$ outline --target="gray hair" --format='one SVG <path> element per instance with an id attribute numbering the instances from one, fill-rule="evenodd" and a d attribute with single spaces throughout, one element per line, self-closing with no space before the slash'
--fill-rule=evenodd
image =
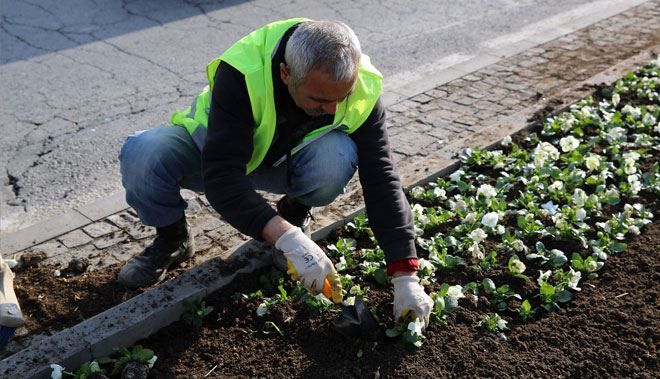
<path id="1" fill-rule="evenodd" d="M 361 53 L 360 45 L 356 35 L 350 27 L 338 21 L 307 21 L 300 24 L 288 40 L 285 51 L 285 61 L 289 70 L 293 86 L 297 87 L 304 82 L 309 72 L 316 69 L 321 70 L 328 74 L 332 81 L 351 82 L 356 76 L 360 61 Z"/>

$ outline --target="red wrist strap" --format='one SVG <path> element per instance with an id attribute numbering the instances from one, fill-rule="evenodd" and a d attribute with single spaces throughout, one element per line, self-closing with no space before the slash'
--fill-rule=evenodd
<path id="1" fill-rule="evenodd" d="M 416 272 L 418 269 L 418 258 L 409 258 L 393 262 L 387 264 L 387 275 L 391 276 L 396 272 Z"/>

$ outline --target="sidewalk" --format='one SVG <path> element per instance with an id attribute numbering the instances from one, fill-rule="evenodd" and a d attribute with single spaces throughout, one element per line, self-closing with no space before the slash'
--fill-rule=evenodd
<path id="1" fill-rule="evenodd" d="M 660 52 L 660 0 L 654 0 L 624 11 L 614 9 L 595 15 L 589 20 L 581 19 L 504 46 L 485 50 L 469 61 L 427 74 L 418 82 L 389 83 L 386 77 L 384 98 L 389 114 L 389 131 L 394 157 L 406 188 L 447 173 L 456 163 L 455 155 L 467 147 L 488 147 L 506 136 L 526 127 L 530 121 L 559 109 L 592 92 L 595 85 L 613 80 Z M 42 265 L 53 265 L 53 270 L 66 267 L 72 259 L 86 258 L 90 263 L 90 271 L 125 261 L 142 250 L 155 234 L 155 229 L 141 225 L 135 214 L 125 203 L 121 193 L 95 203 L 74 209 L 62 216 L 3 237 L 2 254 L 6 257 L 19 256 L 28 252 L 44 252 L 47 258 Z M 247 238 L 225 223 L 202 196 L 189 191 L 182 191 L 190 206 L 186 212 L 195 234 L 197 252 L 192 260 L 185 263 L 188 267 L 198 266 L 213 258 L 226 258 Z M 315 210 L 314 238 L 322 238 L 329 225 L 339 224 L 353 213 L 363 208 L 362 195 L 356 177 L 349 185 L 345 194 L 329 207 Z M 197 281 L 195 291 L 205 291 Z M 136 324 L 129 324 L 126 329 L 137 330 Z M 277 196 L 267 196 L 269 201 L 277 201 Z M 173 291 L 174 285 L 167 283 L 168 291 Z"/>
<path id="2" fill-rule="evenodd" d="M 453 156 L 466 147 L 483 146 L 488 141 L 484 133 L 524 109 L 540 108 L 563 89 L 588 78 L 610 66 L 660 42 L 660 1 L 651 1 L 579 29 L 609 14 L 595 14 L 591 20 L 581 19 L 499 48 L 487 49 L 471 60 L 427 75 L 420 82 L 390 83 L 386 77 L 384 98 L 389 114 L 389 131 L 394 157 L 406 187 L 413 185 L 452 163 Z M 4 236 L 0 247 L 4 257 L 19 256 L 27 251 L 44 252 L 48 258 L 42 264 L 65 268 L 72 259 L 87 258 L 90 262 L 90 269 L 97 269 L 125 261 L 142 250 L 155 234 L 154 228 L 143 226 L 124 200 L 122 192 L 75 209 L 63 215 Z M 203 196 L 184 190 L 189 206 L 186 212 L 195 233 L 197 252 L 194 259 L 186 264 L 196 265 L 216 256 L 225 256 L 247 238 L 222 221 Z M 357 178 L 350 183 L 347 193 L 327 208 L 315 210 L 316 223 L 311 227 L 318 229 L 344 218 L 363 206 Z M 276 197 L 270 196 L 268 200 L 275 201 Z M 574 94 L 570 101 L 579 97 Z"/>

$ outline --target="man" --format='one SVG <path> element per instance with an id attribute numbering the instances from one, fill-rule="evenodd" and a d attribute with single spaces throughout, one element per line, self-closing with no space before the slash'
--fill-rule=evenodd
<path id="1" fill-rule="evenodd" d="M 291 19 L 268 24 L 244 37 L 207 66 L 208 87 L 194 99 L 190 108 L 172 115 L 173 126 L 162 126 L 128 137 L 120 154 L 121 173 L 127 201 L 137 212 L 142 222 L 157 227 L 157 235 L 152 245 L 128 262 L 119 274 L 119 282 L 129 287 L 138 287 L 154 283 L 162 278 L 170 265 L 188 258 L 193 253 L 193 239 L 184 214 L 186 204 L 179 194 L 182 187 L 205 193 L 212 206 L 234 227 L 257 240 L 264 240 L 275 246 L 274 261 L 285 261 L 290 275 L 316 294 L 329 285 L 332 301 L 341 302 L 342 291 L 337 272 L 325 254 L 303 231 L 311 207 L 328 205 L 340 194 L 358 167 L 371 227 L 386 255 L 388 274 L 393 276 L 395 318 L 411 310 L 427 323 L 433 302 L 419 284 L 412 215 L 391 157 L 385 122 L 385 111 L 380 101 L 382 76 L 361 53 L 358 39 L 350 28 L 340 22 Z M 275 210 L 257 193 L 256 189 L 283 194 Z"/>

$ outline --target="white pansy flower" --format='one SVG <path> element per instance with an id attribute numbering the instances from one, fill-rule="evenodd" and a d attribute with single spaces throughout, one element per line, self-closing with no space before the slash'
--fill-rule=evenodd
<path id="1" fill-rule="evenodd" d="M 439 187 L 435 187 L 433 191 L 434 196 L 439 199 L 445 199 L 446 197 L 446 191 L 443 189 Z"/>
<path id="2" fill-rule="evenodd" d="M 585 167 L 589 170 L 597 170 L 600 165 L 600 158 L 597 154 L 592 154 L 585 158 Z"/>
<path id="3" fill-rule="evenodd" d="M 464 221 L 465 223 L 469 223 L 471 224 L 476 222 L 477 221 L 477 217 L 476 213 L 472 212 L 470 212 L 465 216 Z"/>
<path id="4" fill-rule="evenodd" d="M 639 176 L 638 174 L 634 174 L 632 175 L 628 175 L 627 180 L 630 186 L 630 189 L 631 193 L 636 194 L 641 190 L 641 183 L 639 180 Z"/>
<path id="5" fill-rule="evenodd" d="M 446 295 L 446 301 L 445 303 L 448 310 L 458 307 L 458 300 L 465 297 L 462 291 L 462 287 L 459 285 L 449 286 Z"/>
<path id="6" fill-rule="evenodd" d="M 640 229 L 636 226 L 633 225 L 628 227 L 628 231 L 634 235 L 639 235 L 640 233 Z"/>
<path id="7" fill-rule="evenodd" d="M 508 323 L 505 319 L 501 318 L 500 317 L 497 321 L 497 327 L 500 331 L 501 330 L 507 329 L 507 323 Z"/>
<path id="8" fill-rule="evenodd" d="M 554 181 L 548 188 L 549 191 L 553 192 L 560 191 L 563 189 L 564 185 L 562 181 Z"/>
<path id="9" fill-rule="evenodd" d="M 494 228 L 497 224 L 499 220 L 499 216 L 498 216 L 497 212 L 489 212 L 482 217 L 481 222 L 484 225 L 490 228 Z"/>
<path id="10" fill-rule="evenodd" d="M 583 208 L 579 208 L 576 212 L 576 219 L 580 221 L 584 220 L 586 217 L 586 212 Z"/>
<path id="11" fill-rule="evenodd" d="M 503 235 L 505 233 L 505 229 L 503 225 L 497 225 L 494 229 L 495 233 L 498 235 Z"/>
<path id="12" fill-rule="evenodd" d="M 467 211 L 467 203 L 462 199 L 460 199 L 456 201 L 450 201 L 450 207 L 453 211 L 458 212 L 463 212 Z"/>
<path id="13" fill-rule="evenodd" d="M 428 260 L 423 258 L 419 258 L 418 261 L 418 268 L 420 271 L 425 270 L 432 271 L 430 272 L 435 271 L 435 266 Z"/>
<path id="14" fill-rule="evenodd" d="M 561 138 L 560 141 L 560 146 L 563 152 L 569 152 L 574 150 L 578 147 L 580 143 L 579 140 L 572 136 L 566 136 L 568 137 Z"/>
<path id="15" fill-rule="evenodd" d="M 629 104 L 626 104 L 621 111 L 622 114 L 629 114 L 636 120 L 640 118 L 641 116 L 641 111 L 639 107 L 636 107 Z"/>
<path id="16" fill-rule="evenodd" d="M 497 192 L 494 187 L 488 184 L 482 184 L 477 190 L 476 194 L 477 196 L 481 195 L 486 198 L 491 198 L 497 196 Z"/>
<path id="17" fill-rule="evenodd" d="M 155 354 L 153 357 L 146 362 L 148 366 L 148 368 L 152 369 L 154 365 L 157 360 L 158 357 Z"/>
<path id="18" fill-rule="evenodd" d="M 644 125 L 651 126 L 655 125 L 657 121 L 655 117 L 649 112 L 647 112 L 644 116 L 642 120 L 642 122 Z"/>
<path id="19" fill-rule="evenodd" d="M 558 206 L 553 203 L 553 201 L 549 201 L 545 203 L 544 203 L 541 207 L 547 211 L 551 215 L 555 215 L 558 211 Z"/>
<path id="20" fill-rule="evenodd" d="M 57 364 L 51 364 L 50 366 L 53 371 L 52 371 L 51 375 L 51 379 L 61 379 L 65 368 Z"/>
<path id="21" fill-rule="evenodd" d="M 622 140 L 626 135 L 626 130 L 623 128 L 619 127 L 615 127 L 610 129 L 609 129 L 607 133 L 606 132 L 606 137 L 612 140 L 619 141 L 617 140 Z"/>
<path id="22" fill-rule="evenodd" d="M 338 271 L 342 271 L 346 269 L 347 267 L 347 262 L 344 256 L 341 256 L 338 263 L 335 266 L 336 270 Z"/>
<path id="23" fill-rule="evenodd" d="M 522 240 L 516 239 L 512 244 L 513 249 L 517 252 L 525 252 L 529 249 L 527 247 Z"/>
<path id="24" fill-rule="evenodd" d="M 572 267 L 571 266 L 570 271 L 571 276 L 568 283 L 567 287 L 576 291 L 580 291 L 582 289 L 578 287 L 579 282 L 581 279 L 581 272 L 579 271 L 574 271 Z"/>
<path id="25" fill-rule="evenodd" d="M 450 180 L 454 182 L 458 182 L 461 178 L 461 177 L 465 172 L 462 170 L 456 170 L 456 171 L 449 175 Z"/>
<path id="26" fill-rule="evenodd" d="M 540 285 L 547 281 L 552 274 L 552 270 L 548 270 L 544 272 L 539 270 L 540 275 L 539 276 L 537 280 L 537 283 Z"/>
<path id="27" fill-rule="evenodd" d="M 352 297 L 348 297 L 343 300 L 343 304 L 346 306 L 354 306 L 356 298 L 355 296 L 350 296 Z"/>
<path id="28" fill-rule="evenodd" d="M 579 188 L 576 188 L 572 197 L 573 203 L 578 206 L 580 207 L 584 206 L 585 202 L 588 198 L 585 191 Z"/>
<path id="29" fill-rule="evenodd" d="M 487 238 L 487 234 L 480 228 L 476 228 L 476 229 L 471 232 L 470 231 L 469 237 L 476 243 L 478 243 L 482 241 Z"/>
<path id="30" fill-rule="evenodd" d="M 265 315 L 268 311 L 268 305 L 264 302 L 259 305 L 256 311 L 257 316 L 261 317 Z"/>
<path id="31" fill-rule="evenodd" d="M 501 144 L 503 146 L 508 146 L 512 143 L 512 139 L 511 136 L 507 136 L 502 139 Z"/>
<path id="32" fill-rule="evenodd" d="M 519 274 L 523 273 L 526 269 L 526 265 L 519 259 L 514 259 L 511 263 L 512 266 L 511 271 L 515 273 Z"/>
<path id="33" fill-rule="evenodd" d="M 484 258 L 484 255 L 480 248 L 479 244 L 476 242 L 469 247 L 468 246 L 468 251 L 471 255 L 474 258 L 480 260 Z"/>
<path id="34" fill-rule="evenodd" d="M 411 191 L 411 195 L 416 198 L 419 197 L 425 192 L 423 188 L 419 186 L 415 186 Z"/>
<path id="35" fill-rule="evenodd" d="M 611 100 L 612 105 L 616 107 L 619 104 L 620 100 L 620 95 L 618 93 L 614 93 Z"/>
<path id="36" fill-rule="evenodd" d="M 589 260 L 589 262 L 587 264 L 586 268 L 588 272 L 594 272 L 600 269 L 604 264 L 603 262 L 599 262 L 595 260 Z"/>
<path id="37" fill-rule="evenodd" d="M 537 145 L 532 154 L 534 161 L 534 167 L 541 167 L 545 166 L 546 162 L 550 162 L 558 159 L 559 155 L 559 151 L 551 144 L 547 142 L 542 142 Z"/>
<path id="38" fill-rule="evenodd" d="M 408 330 L 410 334 L 416 337 L 420 337 L 423 336 L 422 331 L 425 323 L 418 318 L 416 318 L 415 321 L 409 323 L 408 326 Z M 413 343 L 414 346 L 419 347 L 423 344 L 422 343 L 419 339 Z"/>

